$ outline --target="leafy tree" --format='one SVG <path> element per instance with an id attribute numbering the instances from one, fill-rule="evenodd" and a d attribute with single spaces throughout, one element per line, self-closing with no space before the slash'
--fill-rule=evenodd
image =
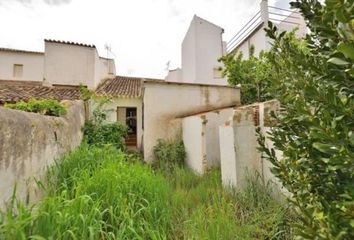
<path id="1" fill-rule="evenodd" d="M 277 28 L 270 23 L 266 33 L 273 41 L 273 47 L 268 56 L 272 69 L 272 81 L 268 89 L 272 95 L 280 101 L 282 106 L 281 110 L 272 116 L 276 119 L 276 123 L 268 137 L 274 142 L 275 149 L 267 148 L 264 137 L 260 136 L 259 143 L 264 154 L 274 165 L 273 172 L 292 195 L 291 202 L 295 205 L 301 219 L 302 224 L 297 226 L 299 237 L 305 239 L 354 239 L 354 99 L 354 0 L 326 0 L 324 6 L 315 0 L 298 0 L 291 3 L 293 7 L 300 9 L 305 18 L 311 32 L 305 40 L 306 48 L 290 34 L 278 33 Z M 283 155 L 281 159 L 277 159 L 274 149 L 282 151 Z"/>
<path id="2" fill-rule="evenodd" d="M 242 52 L 238 53 L 229 54 L 223 57 L 218 60 L 223 62 L 225 67 L 223 71 L 223 76 L 226 76 L 230 85 L 241 85 L 241 100 L 242 104 L 248 104 L 256 102 L 260 102 L 271 99 L 271 97 L 268 90 L 267 90 L 271 74 L 270 69 L 271 69 L 270 64 L 266 56 L 265 52 L 262 51 L 258 57 L 255 56 L 254 51 L 253 45 L 250 50 L 250 55 L 248 59 L 243 59 L 243 56 Z"/>

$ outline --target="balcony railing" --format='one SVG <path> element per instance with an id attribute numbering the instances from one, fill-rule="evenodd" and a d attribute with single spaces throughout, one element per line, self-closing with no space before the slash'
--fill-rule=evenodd
<path id="1" fill-rule="evenodd" d="M 230 52 L 237 47 L 241 43 L 246 39 L 250 36 L 249 35 L 253 33 L 259 26 L 263 24 L 261 17 L 261 12 L 259 11 L 234 35 L 227 44 L 226 47 L 227 52 Z"/>
<path id="2" fill-rule="evenodd" d="M 252 34 L 264 24 L 261 17 L 261 11 L 259 11 L 227 42 L 226 49 L 228 53 L 233 51 L 236 48 L 243 42 Z M 299 12 L 289 10 L 272 6 L 268 6 L 268 19 L 273 22 L 277 24 L 285 23 L 290 25 L 299 26 L 299 20 L 301 20 L 301 16 Z"/>

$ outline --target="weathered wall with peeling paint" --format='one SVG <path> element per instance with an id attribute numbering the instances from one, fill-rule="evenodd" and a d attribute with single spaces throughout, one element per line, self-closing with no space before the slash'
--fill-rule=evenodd
<path id="1" fill-rule="evenodd" d="M 40 178 L 45 171 L 46 167 L 54 163 L 55 159 L 71 150 L 80 144 L 82 140 L 82 133 L 81 129 L 85 121 L 85 109 L 82 101 L 76 101 L 72 102 L 64 102 L 68 105 L 67 114 L 62 117 L 57 117 L 45 116 L 38 114 L 4 108 L 0 106 L 0 207 L 10 198 L 16 184 L 17 196 L 24 200 L 29 197 L 31 201 L 39 197 L 39 193 L 34 178 Z"/>
<path id="2" fill-rule="evenodd" d="M 226 86 L 221 86 L 183 83 L 172 83 L 152 81 L 148 81 L 144 83 L 144 98 L 143 102 L 144 114 L 144 134 L 143 139 L 144 157 L 147 162 L 153 160 L 153 148 L 157 143 L 157 139 L 166 139 L 175 137 L 182 134 L 182 118 L 189 115 L 210 111 L 219 108 L 224 108 L 240 104 L 240 93 L 239 88 L 235 88 Z"/>
<path id="3" fill-rule="evenodd" d="M 271 165 L 268 161 L 262 159 L 260 152 L 257 150 L 258 146 L 256 131 L 256 127 L 260 127 L 262 133 L 266 135 L 273 123 L 271 119 L 271 112 L 279 110 L 279 102 L 274 100 L 241 107 L 235 109 L 230 119 L 220 126 L 219 133 L 220 134 L 221 164 L 222 180 L 225 185 L 230 185 L 234 187 L 243 187 L 248 174 L 258 172 L 265 182 L 271 181 L 277 185 L 281 190 L 281 186 L 274 176 L 270 171 Z M 266 138 L 266 142 L 270 147 L 273 144 L 269 138 Z M 281 153 L 277 152 L 278 156 L 281 157 Z"/>
<path id="4" fill-rule="evenodd" d="M 203 174 L 206 170 L 216 166 L 220 166 L 220 153 L 219 126 L 225 122 L 231 115 L 234 108 L 227 108 L 194 115 L 183 118 L 182 122 L 183 126 L 183 139 L 187 155 L 186 158 L 186 162 L 189 167 L 199 174 Z"/>

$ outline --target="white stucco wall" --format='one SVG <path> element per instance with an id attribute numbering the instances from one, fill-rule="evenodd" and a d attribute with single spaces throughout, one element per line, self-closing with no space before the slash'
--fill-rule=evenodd
<path id="1" fill-rule="evenodd" d="M 142 104 L 142 99 L 136 98 L 113 98 L 110 103 L 105 104 L 103 108 L 109 111 L 107 115 L 107 122 L 117 122 L 115 121 L 125 122 L 125 119 L 117 119 L 117 107 L 133 107 L 137 108 L 137 146 L 140 150 L 142 146 L 143 130 L 142 124 L 143 119 L 142 115 L 143 111 L 142 107 L 143 103 Z M 121 115 L 120 113 L 119 116 Z"/>
<path id="2" fill-rule="evenodd" d="M 98 86 L 100 82 L 104 79 L 110 78 L 114 78 L 116 75 L 115 63 L 113 59 L 109 59 L 100 57 L 99 56 L 96 50 L 95 57 L 95 71 L 94 86 Z"/>
<path id="3" fill-rule="evenodd" d="M 223 29 L 222 28 L 199 17 L 195 15 L 193 18 L 188 30 L 182 43 L 182 75 L 180 81 L 185 82 L 209 84 L 227 85 L 226 79 L 222 78 L 216 78 L 214 74 L 214 69 L 224 66 L 217 60 L 224 55 L 225 50 L 225 46 L 222 40 Z M 170 79 L 168 76 L 166 79 Z"/>
<path id="4" fill-rule="evenodd" d="M 240 104 L 240 96 L 239 89 L 225 86 L 200 85 L 196 84 L 162 83 L 160 82 L 150 82 L 148 81 L 144 83 L 144 157 L 147 162 L 153 160 L 152 149 L 156 144 L 158 139 L 165 138 L 175 137 L 181 127 L 181 121 L 173 121 L 179 118 L 201 112 L 226 107 L 234 106 Z"/>
<path id="5" fill-rule="evenodd" d="M 52 84 L 67 85 L 77 85 L 82 84 L 87 85 L 88 89 L 92 89 L 96 86 L 94 84 L 95 78 L 95 59 L 96 49 L 91 47 L 79 46 L 74 45 L 51 42 L 45 41 L 45 57 L 44 70 L 45 82 Z"/>
<path id="6" fill-rule="evenodd" d="M 235 143 L 234 142 L 234 134 L 233 127 L 229 125 L 221 125 L 219 128 L 220 149 L 221 169 L 222 182 L 224 186 L 229 187 L 236 187 L 237 185 L 237 168 L 235 158 L 236 160 L 236 153 L 234 150 Z"/>
<path id="7" fill-rule="evenodd" d="M 266 36 L 266 34 L 264 30 L 263 31 L 264 26 L 260 26 L 260 27 L 247 37 L 244 41 L 239 44 L 237 48 L 236 48 L 238 52 L 242 52 L 243 53 L 243 57 L 244 59 L 248 59 L 250 55 L 250 47 L 254 45 L 254 54 L 255 56 L 259 56 L 259 55 L 262 50 L 266 51 L 270 49 L 270 45 Z"/>
<path id="8" fill-rule="evenodd" d="M 10 80 L 33 81 L 43 81 L 44 56 L 44 54 L 38 53 L 27 53 L 23 52 L 5 51 L 0 51 L 0 80 Z M 14 64 L 23 64 L 23 76 L 19 78 L 14 77 L 13 72 L 14 68 Z"/>
<path id="9" fill-rule="evenodd" d="M 68 107 L 66 115 L 59 117 L 48 116 L 0 107 L 0 210 L 6 205 L 3 203 L 10 199 L 16 186 L 16 198 L 20 200 L 33 202 L 38 200 L 43 195 L 37 181 L 41 181 L 45 180 L 47 168 L 54 164 L 59 157 L 69 152 L 81 144 L 83 135 L 82 130 L 85 120 L 85 109 L 83 101 L 64 101 Z"/>
<path id="10" fill-rule="evenodd" d="M 183 142 L 185 147 L 186 153 L 186 165 L 190 168 L 197 173 L 202 174 L 204 171 L 203 162 L 203 158 L 205 154 L 204 143 L 205 143 L 203 139 L 205 137 L 201 134 L 204 132 L 203 127 L 203 120 L 198 116 L 191 117 L 183 118 L 182 122 Z"/>
<path id="11" fill-rule="evenodd" d="M 183 78 L 182 77 L 182 70 L 179 68 L 172 70 L 169 71 L 167 76 L 165 78 L 166 81 L 177 82 L 181 82 Z"/>
<path id="12" fill-rule="evenodd" d="M 240 107 L 234 110 L 231 118 L 219 127 L 220 143 L 220 150 L 222 179 L 224 186 L 243 187 L 248 174 L 252 174 L 256 171 L 259 173 L 265 183 L 273 183 L 274 194 L 282 193 L 283 194 L 289 194 L 276 177 L 275 177 L 271 171 L 272 165 L 268 160 L 262 159 L 261 155 L 257 149 L 258 148 L 257 135 L 255 129 L 259 126 L 262 133 L 266 138 L 265 140 L 268 147 L 270 148 L 274 147 L 273 143 L 270 138 L 267 137 L 272 125 L 271 112 L 279 110 L 279 103 L 275 100 Z M 282 159 L 282 152 L 275 150 L 277 159 Z"/>
<path id="13" fill-rule="evenodd" d="M 222 175 L 224 185 L 234 184 L 233 187 L 243 187 L 248 174 L 253 174 L 255 171 L 262 174 L 262 165 L 261 156 L 257 149 L 258 146 L 256 134 L 255 117 L 255 110 L 250 106 L 242 107 L 235 110 L 232 116 L 224 125 L 219 128 L 220 139 L 228 139 L 229 142 L 224 142 L 227 140 L 221 140 L 220 144 L 221 152 L 221 161 L 222 171 L 226 171 Z M 229 172 L 236 169 L 235 173 Z M 226 167 L 231 164 L 231 168 Z"/>
<path id="14" fill-rule="evenodd" d="M 183 139 L 187 154 L 186 161 L 188 166 L 198 173 L 202 174 L 208 169 L 216 166 L 220 166 L 220 151 L 219 128 L 228 118 L 230 118 L 234 108 L 227 108 L 209 112 L 190 116 L 183 118 L 182 122 L 183 126 Z"/>
<path id="15" fill-rule="evenodd" d="M 196 46 L 196 30 L 195 17 L 194 17 L 191 23 L 182 43 L 181 55 L 182 63 L 181 61 L 182 71 L 182 78 L 179 80 L 182 82 L 195 82 L 197 77 L 196 74 L 196 60 L 197 62 L 196 53 L 197 55 Z"/>

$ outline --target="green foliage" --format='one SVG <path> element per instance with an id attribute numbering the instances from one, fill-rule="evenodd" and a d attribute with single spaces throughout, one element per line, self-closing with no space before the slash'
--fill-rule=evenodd
<path id="1" fill-rule="evenodd" d="M 241 85 L 241 100 L 242 104 L 248 104 L 256 102 L 260 102 L 271 99 L 271 95 L 267 89 L 269 84 L 271 73 L 271 67 L 265 53 L 263 52 L 260 53 L 259 57 L 254 56 L 254 48 L 252 47 L 250 51 L 250 55 L 248 59 L 243 59 L 243 54 L 236 52 L 232 54 L 228 54 L 220 59 L 223 63 L 225 67 L 223 71 L 223 76 L 227 77 L 229 84 L 235 86 L 239 84 Z"/>
<path id="2" fill-rule="evenodd" d="M 354 108 L 353 98 L 354 94 L 354 59 L 352 55 L 354 48 L 354 1 L 326 0 L 324 7 L 317 1 L 299 0 L 291 4 L 295 7 L 299 8 L 306 19 L 308 26 L 312 32 L 303 43 L 295 39 L 293 34 L 278 33 L 276 27 L 270 24 L 266 34 L 273 39 L 273 48 L 269 54 L 269 60 L 272 65 L 272 81 L 269 91 L 281 102 L 282 108 L 278 114 L 274 114 L 277 123 L 269 134 L 270 138 L 274 143 L 275 149 L 283 151 L 282 159 L 277 159 L 274 149 L 267 149 L 264 137 L 260 137 L 261 148 L 265 155 L 274 165 L 273 171 L 292 195 L 291 200 L 299 214 L 302 223 L 297 228 L 299 237 L 306 239 L 354 239 L 354 120 L 353 116 Z"/>
<path id="3" fill-rule="evenodd" d="M 124 149 L 125 147 L 124 137 L 126 136 L 127 132 L 127 127 L 117 122 L 113 123 L 102 124 L 98 124 L 93 121 L 89 121 L 85 123 L 84 129 L 84 138 L 87 143 L 91 145 L 102 146 L 106 144 L 110 144 L 115 147 L 119 149 Z"/>
<path id="4" fill-rule="evenodd" d="M 195 175 L 192 171 L 181 167 L 176 167 L 167 178 L 172 185 L 173 191 L 171 198 L 172 207 L 171 210 L 172 214 L 171 239 L 237 239 L 241 240 L 254 239 L 294 239 L 289 225 L 296 220 L 288 207 L 284 204 L 273 199 L 271 190 L 271 186 L 265 186 L 255 177 L 249 177 L 247 187 L 243 190 L 224 189 L 221 182 L 220 169 L 214 169 L 202 176 Z"/>
<path id="5" fill-rule="evenodd" d="M 159 139 L 157 144 L 154 148 L 153 150 L 155 158 L 155 162 L 154 163 L 158 168 L 163 169 L 167 172 L 171 172 L 175 166 L 183 166 L 186 154 L 183 142 L 180 140 L 165 140 Z"/>
<path id="6" fill-rule="evenodd" d="M 203 176 L 195 175 L 192 171 L 182 167 L 176 167 L 168 174 L 161 174 L 160 170 L 165 173 L 164 169 L 154 171 L 137 159 L 111 146 L 97 147 L 85 144 L 64 157 L 48 170 L 48 183 L 43 185 L 45 190 L 44 198 L 37 204 L 33 206 L 27 206 L 15 199 L 9 203 L 6 211 L 0 214 L 0 239 L 135 239 L 280 239 L 292 239 L 289 223 L 293 221 L 292 214 L 285 204 L 273 200 L 270 186 L 263 186 L 257 178 L 250 178 L 246 188 L 242 191 L 226 190 L 222 187 L 220 169 L 214 169 Z"/>
<path id="7" fill-rule="evenodd" d="M 108 144 L 110 144 L 119 149 L 125 149 L 125 145 L 124 138 L 127 134 L 127 127 L 117 122 L 111 123 L 107 123 L 103 122 L 106 120 L 108 110 L 103 109 L 103 106 L 110 100 L 107 98 L 102 98 L 98 100 L 98 103 L 93 112 L 93 119 L 86 122 L 83 129 L 84 135 L 84 139 L 87 143 L 91 145 L 102 146 Z"/>
<path id="8" fill-rule="evenodd" d="M 160 174 L 154 173 L 146 166 L 139 163 L 129 164 L 125 159 L 125 154 L 113 147 L 96 148 L 83 144 L 80 148 L 63 158 L 50 172 L 51 180 L 48 185 L 47 194 L 35 208 L 27 207 L 19 203 L 16 211 L 13 205 L 9 205 L 6 213 L 2 214 L 0 218 L 0 239 L 116 239 L 167 239 L 167 232 L 170 216 L 168 204 L 170 189 L 168 184 Z"/>
<path id="9" fill-rule="evenodd" d="M 20 110 L 30 112 L 39 113 L 44 115 L 55 116 L 60 116 L 65 114 L 66 112 L 66 108 L 56 100 L 52 99 L 41 99 L 43 100 L 30 99 L 28 102 L 22 101 L 12 104 L 5 104 L 4 106 L 8 108 Z"/>

